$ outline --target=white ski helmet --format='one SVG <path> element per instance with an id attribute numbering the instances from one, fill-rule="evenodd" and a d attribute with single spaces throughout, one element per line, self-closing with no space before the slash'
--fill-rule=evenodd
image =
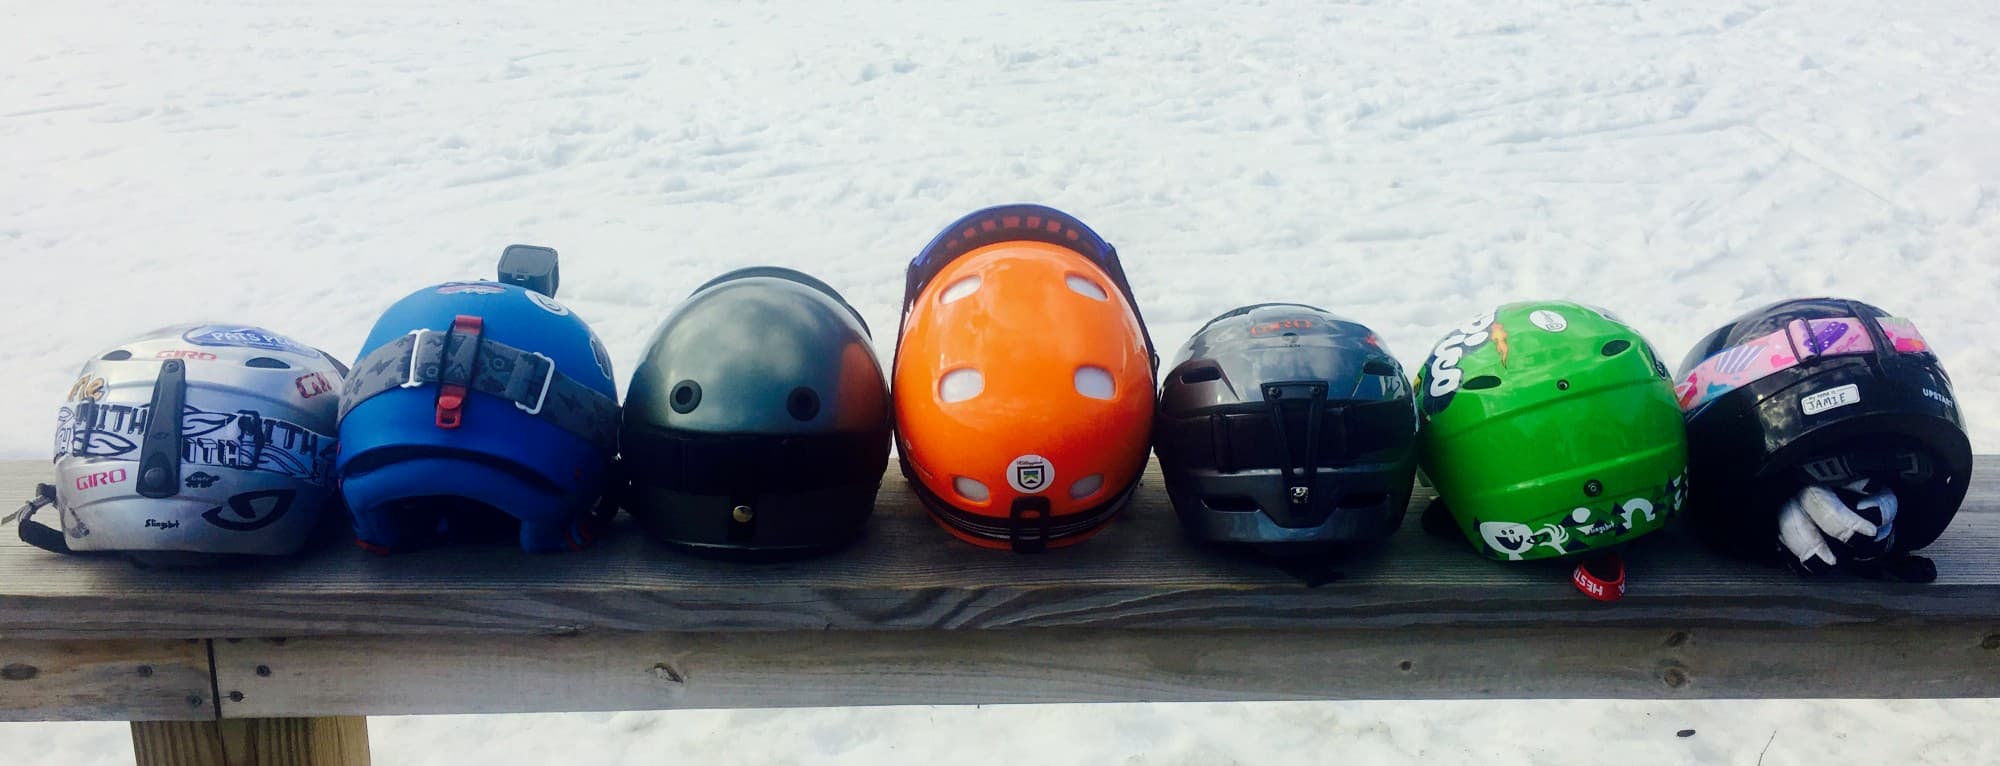
<path id="1" fill-rule="evenodd" d="M 332 467 L 336 454 L 336 418 L 344 367 L 326 353 L 258 327 L 206 323 L 165 328 L 101 353 L 85 364 L 59 410 L 54 446 L 56 485 L 43 487 L 20 515 L 22 540 L 49 550 L 67 553 L 117 551 L 171 561 L 217 554 L 285 555 L 303 547 L 333 496 Z M 52 503 L 60 511 L 61 531 L 31 521 L 34 511 Z"/>

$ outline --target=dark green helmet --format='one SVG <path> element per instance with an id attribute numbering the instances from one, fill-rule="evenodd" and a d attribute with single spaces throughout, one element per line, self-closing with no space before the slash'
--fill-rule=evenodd
<path id="1" fill-rule="evenodd" d="M 886 382 L 864 321 L 831 287 L 791 269 L 758 267 L 732 271 L 698 288 L 656 331 L 630 384 L 621 435 L 622 468 L 627 484 L 622 504 L 650 534 L 669 543 L 709 551 L 754 554 L 811 554 L 844 546 L 858 537 L 871 510 L 889 455 L 889 402 Z"/>

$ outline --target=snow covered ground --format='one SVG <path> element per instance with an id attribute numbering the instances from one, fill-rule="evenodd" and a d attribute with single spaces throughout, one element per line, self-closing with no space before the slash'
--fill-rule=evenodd
<path id="1" fill-rule="evenodd" d="M 1446 329 L 1505 299 L 1569 296 L 1615 308 L 1675 361 L 1707 329 L 1752 306 L 1797 294 L 1838 292 L 1914 318 L 1947 360 L 1981 452 L 2000 448 L 2000 314 L 1989 308 L 2000 279 L 2000 7 L 1986 0 L 1602 0 L 1275 2 L 752 2 L 311 0 L 0 0 L 0 273 L 15 286 L 0 358 L 0 458 L 45 456 L 54 408 L 84 357 L 154 325 L 210 318 L 264 325 L 351 357 L 379 309 L 426 282 L 486 275 L 504 243 L 543 242 L 564 253 L 563 299 L 593 323 L 628 372 L 648 331 L 696 284 L 728 268 L 764 262 L 801 267 L 841 288 L 876 328 L 894 328 L 903 260 L 951 218 L 985 204 L 1032 199 L 1072 210 L 1120 245 L 1156 338 L 1171 347 L 1215 312 L 1260 299 L 1310 301 L 1374 325 L 1412 365 Z M 921 708 L 374 720 L 379 763 L 646 762 L 683 754 L 698 762 L 1282 763 L 1438 761 L 1698 763 L 1997 762 L 1994 703 L 1389 703 Z M 101 724 L 0 725 L 0 764 L 113 763 L 130 757 L 122 726 Z"/>

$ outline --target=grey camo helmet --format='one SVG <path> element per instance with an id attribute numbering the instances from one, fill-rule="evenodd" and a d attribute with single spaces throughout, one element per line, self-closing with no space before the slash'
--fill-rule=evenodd
<path id="1" fill-rule="evenodd" d="M 123 552 L 175 563 L 194 563 L 220 555 L 285 555 L 301 549 L 333 500 L 332 464 L 336 454 L 335 420 L 344 366 L 324 352 L 268 330 L 240 324 L 204 324 L 167 327 L 100 353 L 84 364 L 58 411 L 54 443 L 55 485 L 44 485 L 19 519 L 22 540 L 61 553 Z M 53 503 L 59 513 L 60 530 L 33 521 L 34 510 Z"/>
<path id="2" fill-rule="evenodd" d="M 756 267 L 729 272 L 701 286 L 658 327 L 629 386 L 620 439 L 626 485 L 622 504 L 652 536 L 669 543 L 716 554 L 773 557 L 807 555 L 842 547 L 861 535 L 890 455 L 890 413 L 886 380 L 864 320 L 835 290 L 813 277 L 785 268 Z"/>

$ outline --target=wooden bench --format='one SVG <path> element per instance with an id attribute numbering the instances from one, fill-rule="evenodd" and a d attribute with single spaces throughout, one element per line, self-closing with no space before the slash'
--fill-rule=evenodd
<path id="1" fill-rule="evenodd" d="M 1501 565 L 1475 556 L 1462 541 L 1427 537 L 1413 516 L 1387 546 L 1336 565 L 1337 579 L 1315 587 L 1269 565 L 1185 542 L 1154 472 L 1123 519 L 1087 545 L 1034 557 L 976 550 L 934 528 L 892 467 L 866 540 L 839 555 L 796 563 L 744 564 L 698 559 L 650 542 L 624 521 L 607 542 L 583 554 L 532 556 L 508 549 L 464 547 L 382 558 L 333 542 L 299 558 L 226 571 L 146 571 L 116 559 L 67 559 L 21 545 L 9 527 L 0 538 L 0 720 L 131 720 L 133 725 L 141 763 L 217 762 L 261 751 L 266 761 L 365 762 L 367 714 L 1113 701 L 1477 698 L 2000 697 L 2000 458 L 1979 457 L 1968 502 L 1945 537 L 1930 549 L 1941 575 L 1929 586 L 1839 578 L 1817 580 L 1716 558 L 1673 529 L 1630 550 L 1631 592 L 1621 603 L 1599 604 L 1573 591 L 1564 565 Z M 47 462 L 0 462 L 0 494 L 9 507 L 49 474 Z"/>

